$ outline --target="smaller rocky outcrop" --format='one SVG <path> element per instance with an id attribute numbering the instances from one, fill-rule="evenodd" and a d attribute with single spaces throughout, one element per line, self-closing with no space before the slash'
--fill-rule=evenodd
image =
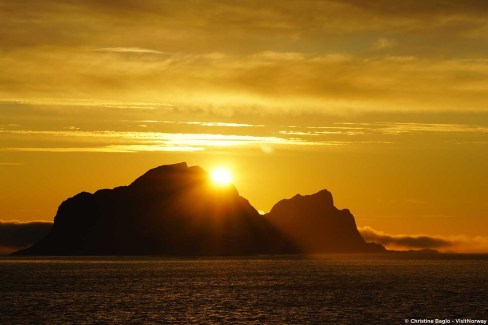
<path id="1" fill-rule="evenodd" d="M 381 252 L 385 251 L 384 247 L 378 244 L 365 242 L 358 231 L 356 225 L 354 218 L 348 209 L 339 210 L 334 205 L 332 195 L 328 190 L 322 190 L 314 194 L 302 196 L 298 194 L 290 199 L 285 199 L 278 202 L 265 217 L 272 222 L 271 223 L 288 238 L 294 242 L 301 250 L 307 253 L 358 253 Z"/>

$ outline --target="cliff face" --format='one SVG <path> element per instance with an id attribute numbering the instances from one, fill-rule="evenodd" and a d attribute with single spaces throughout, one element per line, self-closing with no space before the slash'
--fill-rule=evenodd
<path id="1" fill-rule="evenodd" d="M 93 194 L 81 193 L 63 202 L 59 208 L 51 232 L 43 239 L 31 247 L 17 253 L 30 255 L 217 255 L 270 254 L 284 252 L 296 252 L 295 248 L 264 218 L 251 206 L 247 200 L 241 197 L 233 186 L 216 188 L 210 184 L 208 174 L 200 167 L 189 167 L 184 163 L 164 166 L 150 170 L 127 187 L 119 187 L 112 190 L 100 190 Z"/>
<path id="2" fill-rule="evenodd" d="M 373 252 L 381 252 L 386 250 L 381 245 L 366 243 L 361 236 L 357 229 L 353 215 L 347 209 L 341 210 L 337 209 L 334 205 L 331 193 L 326 190 L 322 190 L 312 195 L 303 196 L 299 194 L 290 199 L 284 199 L 277 203 L 266 216 L 277 229 L 290 239 L 303 251 L 309 253 L 350 253 Z"/>
<path id="3" fill-rule="evenodd" d="M 171 255 L 175 256 L 196 255 L 234 255 L 324 252 L 363 252 L 372 251 L 371 246 L 364 242 L 357 231 L 353 217 L 347 210 L 340 211 L 333 207 L 332 198 L 329 192 L 323 191 L 311 196 L 297 196 L 289 200 L 280 201 L 267 216 L 261 216 L 237 191 L 233 186 L 215 187 L 209 181 L 209 175 L 200 167 L 189 167 L 184 163 L 157 167 L 149 171 L 128 186 L 100 190 L 92 194 L 83 192 L 63 202 L 58 209 L 52 229 L 48 235 L 31 247 L 16 253 L 26 255 Z"/>

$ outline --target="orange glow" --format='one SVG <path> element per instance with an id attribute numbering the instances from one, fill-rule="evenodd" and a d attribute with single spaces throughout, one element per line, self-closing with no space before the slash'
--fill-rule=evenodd
<path id="1" fill-rule="evenodd" d="M 1 1 L 2 12 L 9 13 L 0 23 L 0 221 L 52 221 L 61 202 L 78 193 L 130 184 L 136 177 L 156 166 L 185 162 L 210 172 L 204 182 L 218 195 L 235 189 L 258 210 L 269 211 L 276 202 L 299 193 L 306 195 L 326 188 L 334 194 L 335 207 L 350 209 L 359 227 L 376 230 L 369 235 L 393 240 L 428 235 L 467 244 L 458 251 L 488 252 L 488 189 L 488 46 L 488 19 L 484 19 L 485 3 L 452 1 L 441 9 L 435 0 L 413 2 L 323 1 L 224 1 L 147 1 L 121 1 L 114 7 L 99 1 L 10 1 Z M 227 167 L 225 171 L 212 170 L 216 166 Z"/>

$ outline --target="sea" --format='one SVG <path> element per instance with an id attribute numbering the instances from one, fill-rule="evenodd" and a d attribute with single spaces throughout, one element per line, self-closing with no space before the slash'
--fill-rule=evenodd
<path id="1" fill-rule="evenodd" d="M 252 256 L 248 257 L 190 258 L 134 257 L 0 257 L 0 324 L 278 324 L 459 324 L 486 323 L 488 316 L 488 259 L 486 255 L 382 255 Z"/>

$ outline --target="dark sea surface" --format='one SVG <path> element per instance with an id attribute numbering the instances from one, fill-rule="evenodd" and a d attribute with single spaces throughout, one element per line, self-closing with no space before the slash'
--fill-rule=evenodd
<path id="1" fill-rule="evenodd" d="M 282 257 L 270 256 L 210 259 L 173 259 L 138 257 L 62 257 L 44 258 L 6 257 L 0 258 L 0 324 L 122 323 L 127 324 L 169 323 L 342 324 L 404 324 L 406 319 L 448 319 L 454 324 L 458 318 L 488 319 L 488 258 L 484 256 L 428 256 L 324 255 L 304 258 L 294 256 Z"/>

